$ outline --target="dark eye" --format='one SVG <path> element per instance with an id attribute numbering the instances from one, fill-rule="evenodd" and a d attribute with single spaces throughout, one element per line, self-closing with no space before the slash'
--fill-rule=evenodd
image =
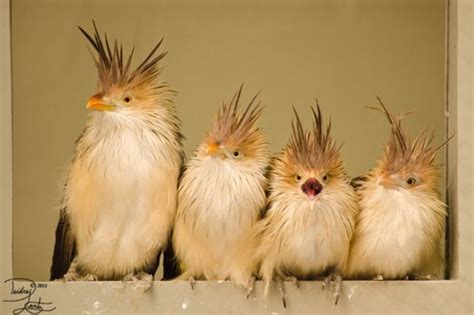
<path id="1" fill-rule="evenodd" d="M 418 181 L 417 180 L 415 177 L 409 177 L 406 179 L 406 183 L 410 186 L 414 186 L 413 185 L 417 184 Z"/>
<path id="2" fill-rule="evenodd" d="M 323 181 L 327 181 L 329 179 L 329 175 L 327 174 L 325 174 L 322 178 Z"/>
<path id="3" fill-rule="evenodd" d="M 123 99 L 124 102 L 126 103 L 130 103 L 131 101 L 131 97 L 129 96 L 125 96 Z"/>
<path id="4" fill-rule="evenodd" d="M 240 151 L 234 151 L 233 153 L 233 157 L 236 158 L 240 157 L 241 155 Z"/>
<path id="5" fill-rule="evenodd" d="M 297 181 L 299 181 L 303 178 L 299 175 L 295 175 L 295 180 Z"/>

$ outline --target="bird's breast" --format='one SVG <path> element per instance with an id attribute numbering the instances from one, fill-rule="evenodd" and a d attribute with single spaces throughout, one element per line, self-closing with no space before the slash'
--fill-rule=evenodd
<path id="1" fill-rule="evenodd" d="M 117 265 L 123 269 L 124 264 L 132 264 L 124 269 L 129 269 L 139 262 L 142 264 L 150 258 L 150 252 L 165 241 L 176 206 L 177 180 L 179 168 L 178 148 L 166 148 L 161 140 L 148 129 L 144 129 L 138 132 L 128 128 L 122 128 L 108 132 L 105 136 L 100 133 L 86 135 L 82 141 L 90 141 L 85 152 L 78 154 L 71 167 L 66 188 L 66 204 L 71 220 L 72 228 L 76 238 L 80 255 L 91 265 L 104 263 L 103 269 Z M 162 153 L 169 150 L 168 157 Z"/>
<path id="2" fill-rule="evenodd" d="M 212 165 L 201 165 L 197 167 L 192 167 L 188 169 L 186 174 L 182 181 L 179 195 L 178 212 L 180 219 L 186 222 L 186 228 L 191 230 L 195 236 L 211 244 L 216 243 L 219 248 L 225 250 L 226 246 L 241 238 L 243 232 L 248 231 L 257 218 L 266 201 L 260 174 L 242 173 L 229 168 Z"/>

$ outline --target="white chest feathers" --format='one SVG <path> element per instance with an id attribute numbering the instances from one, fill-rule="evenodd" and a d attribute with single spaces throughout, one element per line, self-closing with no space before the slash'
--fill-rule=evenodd
<path id="1" fill-rule="evenodd" d="M 361 201 L 361 212 L 357 224 L 350 256 L 349 274 L 355 275 L 369 275 L 374 276 L 381 274 L 386 278 L 404 278 L 408 273 L 416 271 L 420 267 L 424 260 L 432 258 L 438 248 L 441 236 L 444 229 L 444 205 L 439 199 L 415 194 L 407 191 L 392 189 L 388 189 L 378 186 L 373 189 L 372 193 L 363 197 Z"/>
<path id="2" fill-rule="evenodd" d="M 100 276 L 122 275 L 153 263 L 157 256 L 157 252 L 166 242 L 176 207 L 177 181 L 179 169 L 179 147 L 168 146 L 150 127 L 133 121 L 106 121 L 99 129 L 92 127 L 87 130 L 78 145 L 83 151 L 79 152 L 71 167 L 66 189 L 66 204 L 78 248 L 78 261 L 92 272 Z"/>
<path id="3" fill-rule="evenodd" d="M 303 204 L 301 202 L 289 204 L 282 217 L 282 228 L 278 235 L 279 243 L 279 247 L 278 262 L 279 268 L 287 271 L 297 276 L 314 276 L 320 274 L 329 268 L 344 268 L 348 254 L 350 239 L 354 222 L 352 209 L 345 208 L 346 204 L 342 203 L 330 204 L 320 204 L 308 201 Z"/>
<path id="4" fill-rule="evenodd" d="M 228 269 L 234 257 L 236 249 L 250 231 L 265 203 L 264 185 L 265 181 L 263 174 L 256 172 L 248 172 L 240 170 L 218 158 L 209 158 L 198 165 L 190 163 L 180 186 L 177 218 L 174 236 L 174 242 L 178 256 L 183 263 L 186 270 L 198 277 L 204 277 L 210 279 L 225 279 L 228 275 Z"/>

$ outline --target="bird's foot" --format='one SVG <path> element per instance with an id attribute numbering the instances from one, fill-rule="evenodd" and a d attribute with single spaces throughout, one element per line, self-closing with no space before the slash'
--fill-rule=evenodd
<path id="1" fill-rule="evenodd" d="M 153 277 L 152 275 L 142 271 L 138 273 L 131 273 L 123 277 L 122 281 L 131 281 L 132 288 L 136 291 L 142 292 L 143 293 L 149 290 L 151 287 L 153 283 Z"/>
<path id="2" fill-rule="evenodd" d="M 252 276 L 249 280 L 248 286 L 246 288 L 246 293 L 245 298 L 248 299 L 254 290 L 255 286 L 256 278 L 255 276 Z"/>
<path id="3" fill-rule="evenodd" d="M 84 274 L 82 274 L 75 272 L 69 272 L 63 276 L 63 278 L 57 280 L 64 282 L 77 281 L 98 281 L 98 277 L 96 275 L 88 273 Z"/>
<path id="4" fill-rule="evenodd" d="M 376 277 L 372 278 L 372 280 L 377 281 L 383 281 L 384 279 L 382 274 L 378 274 Z"/>
<path id="5" fill-rule="evenodd" d="M 284 285 L 284 283 L 281 277 L 276 277 L 275 281 L 282 300 L 283 307 L 286 309 L 286 300 L 287 296 L 286 291 Z"/>
<path id="6" fill-rule="evenodd" d="M 188 280 L 192 291 L 193 289 L 194 291 L 194 288 L 196 281 L 194 277 L 190 277 Z"/>
<path id="7" fill-rule="evenodd" d="M 298 290 L 300 287 L 300 283 L 298 279 L 296 277 L 292 276 L 287 276 L 289 277 L 285 277 L 285 281 L 289 281 L 293 283 L 296 287 Z"/>
<path id="8" fill-rule="evenodd" d="M 335 273 L 333 273 L 328 276 L 324 278 L 322 287 L 323 291 L 330 283 L 334 283 L 334 294 L 333 294 L 335 298 L 335 305 L 337 305 L 339 300 L 341 290 L 342 286 L 342 278 L 339 274 Z"/>

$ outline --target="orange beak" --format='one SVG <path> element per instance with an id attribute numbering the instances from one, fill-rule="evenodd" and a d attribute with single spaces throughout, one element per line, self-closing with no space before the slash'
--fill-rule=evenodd
<path id="1" fill-rule="evenodd" d="M 98 95 L 94 95 L 88 100 L 87 107 L 90 110 L 106 111 L 110 111 L 115 109 L 115 106 L 104 102 L 102 96 Z"/>
<path id="2" fill-rule="evenodd" d="M 397 182 L 393 177 L 393 176 L 388 175 L 384 175 L 381 179 L 379 184 L 388 189 L 394 189 L 398 187 L 398 183 Z"/>
<path id="3" fill-rule="evenodd" d="M 209 153 L 207 154 L 214 155 L 219 151 L 219 145 L 216 143 L 211 143 L 209 144 L 208 145 L 207 151 Z"/>

